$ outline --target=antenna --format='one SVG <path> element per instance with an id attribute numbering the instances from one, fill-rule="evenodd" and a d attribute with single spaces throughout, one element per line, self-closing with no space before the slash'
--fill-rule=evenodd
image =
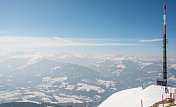
<path id="1" fill-rule="evenodd" d="M 166 4 L 164 4 L 164 13 L 163 17 L 164 25 L 164 30 L 163 35 L 164 33 L 163 40 L 163 80 L 165 80 L 167 86 L 167 52 L 166 47 L 167 49 L 166 44 L 167 46 L 166 32 Z"/>
<path id="2" fill-rule="evenodd" d="M 167 49 L 166 51 L 167 47 L 166 47 L 168 40 L 166 38 L 166 5 L 164 2 L 164 6 L 163 10 L 164 8 L 163 21 L 164 25 L 164 29 L 163 36 L 164 34 L 163 39 L 163 78 L 161 79 L 157 78 L 157 85 L 167 86 Z M 165 3 L 165 0 L 164 1 Z"/>

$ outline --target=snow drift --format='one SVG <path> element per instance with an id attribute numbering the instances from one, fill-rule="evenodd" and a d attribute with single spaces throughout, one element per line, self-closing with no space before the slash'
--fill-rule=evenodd
<path id="1" fill-rule="evenodd" d="M 156 103 L 157 102 L 162 101 L 162 94 L 164 98 L 169 98 L 170 94 L 169 93 L 165 93 L 165 87 L 161 86 L 151 85 L 153 86 L 150 86 L 144 89 L 142 87 L 129 89 L 118 92 L 109 97 L 108 99 L 103 102 L 97 107 L 141 107 L 141 101 L 142 99 L 143 107 L 149 107 Z M 173 93 L 175 89 L 176 88 L 168 88 L 169 92 Z"/>

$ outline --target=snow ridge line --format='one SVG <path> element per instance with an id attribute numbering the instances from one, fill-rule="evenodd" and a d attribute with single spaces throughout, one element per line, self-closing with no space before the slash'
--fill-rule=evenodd
<path id="1" fill-rule="evenodd" d="M 137 107 L 141 106 L 146 107 L 163 107 L 163 106 L 159 104 L 162 104 L 162 98 L 164 102 L 164 107 L 169 107 L 176 104 L 174 104 L 168 103 L 170 97 L 171 99 L 172 97 L 174 100 L 175 94 L 172 93 L 174 93 L 176 92 L 176 88 L 171 87 L 167 87 L 167 88 L 169 91 L 170 93 L 169 93 L 165 93 L 165 87 L 163 86 L 156 85 L 152 85 L 145 88 L 145 89 L 142 87 L 134 88 L 120 91 L 112 95 L 106 100 L 101 103 L 98 107 Z M 171 97 L 170 96 L 170 94 L 171 92 L 172 94 L 171 93 Z M 125 101 L 126 103 L 123 102 Z M 163 99 L 162 97 L 163 95 Z"/>

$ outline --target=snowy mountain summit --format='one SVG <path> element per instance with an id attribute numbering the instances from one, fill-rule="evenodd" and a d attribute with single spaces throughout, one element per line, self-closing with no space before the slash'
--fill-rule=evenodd
<path id="1" fill-rule="evenodd" d="M 167 98 L 170 98 L 170 93 L 174 93 L 174 92 L 176 88 L 172 88 L 168 87 L 168 89 L 169 93 L 165 93 L 165 88 L 164 86 L 160 86 L 152 85 L 148 87 L 147 86 L 144 90 L 142 87 L 129 89 L 118 92 L 109 97 L 108 99 L 101 103 L 98 107 L 150 107 L 158 102 L 162 102 L 162 95 L 164 100 Z M 160 105 L 155 107 L 159 107 L 163 104 L 159 104 Z M 164 105 L 166 106 L 170 105 L 168 104 L 170 103 L 166 104 Z"/>

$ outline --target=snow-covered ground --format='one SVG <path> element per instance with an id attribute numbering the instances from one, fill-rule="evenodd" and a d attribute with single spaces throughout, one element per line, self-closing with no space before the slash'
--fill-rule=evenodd
<path id="1" fill-rule="evenodd" d="M 156 103 L 157 102 L 162 101 L 162 94 L 165 100 L 165 98 L 170 98 L 170 94 L 168 92 L 166 95 L 165 90 L 165 88 L 160 86 L 152 85 L 144 89 L 141 88 L 143 87 L 129 89 L 118 92 L 109 97 L 108 99 L 103 102 L 97 107 L 141 107 L 141 99 L 142 101 L 143 107 L 149 107 Z M 176 88 L 168 88 L 169 92 L 174 93 L 174 92 L 176 89 Z"/>

